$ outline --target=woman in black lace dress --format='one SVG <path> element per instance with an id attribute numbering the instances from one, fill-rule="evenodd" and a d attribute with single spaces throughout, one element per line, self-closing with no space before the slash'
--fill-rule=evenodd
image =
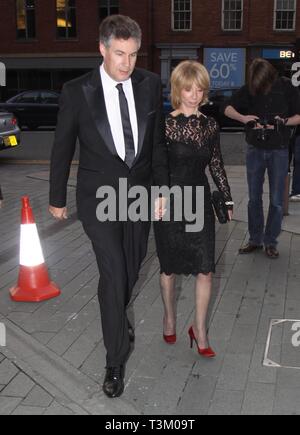
<path id="1" fill-rule="evenodd" d="M 165 311 L 164 322 L 164 339 L 168 344 L 176 343 L 175 285 L 175 274 L 194 275 L 196 279 L 196 308 L 194 325 L 189 330 L 191 345 L 196 341 L 199 353 L 207 358 L 216 356 L 208 344 L 206 320 L 212 286 L 212 275 L 215 271 L 215 215 L 212 207 L 210 187 L 205 171 L 208 166 L 218 189 L 224 194 L 228 207 L 230 220 L 232 216 L 232 198 L 221 154 L 219 129 L 214 119 L 205 117 L 198 109 L 200 105 L 206 102 L 210 83 L 209 74 L 203 65 L 192 61 L 182 62 L 174 71 L 171 80 L 171 93 L 172 105 L 175 111 L 166 117 L 166 139 L 168 148 L 171 186 L 193 186 L 192 201 L 194 206 L 196 202 L 196 186 L 204 186 L 204 229 L 199 232 L 186 232 L 186 220 L 178 221 L 172 219 L 173 214 L 171 210 L 171 222 L 163 221 L 155 223 L 155 233 L 158 255 L 161 267 L 161 287 Z"/>

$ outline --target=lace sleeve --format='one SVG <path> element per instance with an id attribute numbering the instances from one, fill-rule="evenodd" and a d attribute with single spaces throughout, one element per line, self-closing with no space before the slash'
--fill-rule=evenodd
<path id="1" fill-rule="evenodd" d="M 226 201 L 232 201 L 231 192 L 226 173 L 223 159 L 220 146 L 220 133 L 219 128 L 216 123 L 215 123 L 211 139 L 212 157 L 209 166 L 210 172 L 217 187 L 219 191 L 223 193 Z"/>

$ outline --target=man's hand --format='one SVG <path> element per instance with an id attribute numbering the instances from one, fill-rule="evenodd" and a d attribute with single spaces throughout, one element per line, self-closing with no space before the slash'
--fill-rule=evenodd
<path id="1" fill-rule="evenodd" d="M 66 207 L 62 208 L 58 208 L 51 206 L 49 206 L 49 211 L 52 216 L 56 219 L 59 220 L 63 220 L 68 219 L 67 209 Z"/>
<path id="2" fill-rule="evenodd" d="M 165 198 L 157 198 L 155 201 L 155 220 L 161 220 L 164 216 L 167 210 L 166 207 L 167 203 L 167 199 Z"/>

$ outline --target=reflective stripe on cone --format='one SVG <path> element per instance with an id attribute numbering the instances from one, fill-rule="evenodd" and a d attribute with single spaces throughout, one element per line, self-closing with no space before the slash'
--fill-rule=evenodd
<path id="1" fill-rule="evenodd" d="M 54 282 L 50 281 L 47 268 L 45 264 L 39 237 L 33 214 L 28 197 L 22 198 L 22 218 L 20 244 L 20 268 L 18 282 L 16 286 L 10 289 L 10 294 L 13 301 L 20 302 L 39 302 L 59 296 L 61 292 Z"/>

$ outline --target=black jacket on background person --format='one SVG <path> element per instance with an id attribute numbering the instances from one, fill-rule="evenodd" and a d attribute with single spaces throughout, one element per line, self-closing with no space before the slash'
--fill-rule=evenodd
<path id="1" fill-rule="evenodd" d="M 239 112 L 245 115 L 255 115 L 270 122 L 274 120 L 275 116 L 278 116 L 284 119 L 285 118 L 293 116 L 300 113 L 300 96 L 296 89 L 292 84 L 290 79 L 282 77 L 275 81 L 270 92 L 265 95 L 260 95 L 252 96 L 247 85 L 244 86 L 236 92 L 226 104 L 224 110 L 230 105 Z"/>
<path id="2" fill-rule="evenodd" d="M 3 200 L 2 190 L 1 189 L 1 185 L 0 187 L 0 200 Z"/>
<path id="3" fill-rule="evenodd" d="M 290 79 L 282 77 L 275 81 L 269 93 L 265 94 L 252 95 L 247 85 L 243 86 L 240 90 L 236 92 L 226 104 L 224 108 L 224 112 L 228 105 L 232 106 L 235 110 L 245 115 L 256 115 L 262 125 L 272 124 L 276 123 L 275 117 L 279 117 L 284 120 L 300 113 L 300 96 L 296 89 L 292 84 Z M 250 123 L 245 126 L 246 140 L 250 145 L 265 149 L 277 149 L 288 148 L 290 143 L 293 130 L 289 127 L 285 127 L 283 123 L 273 130 L 268 130 L 268 134 L 262 135 L 262 130 L 255 130 L 253 123 Z"/>

